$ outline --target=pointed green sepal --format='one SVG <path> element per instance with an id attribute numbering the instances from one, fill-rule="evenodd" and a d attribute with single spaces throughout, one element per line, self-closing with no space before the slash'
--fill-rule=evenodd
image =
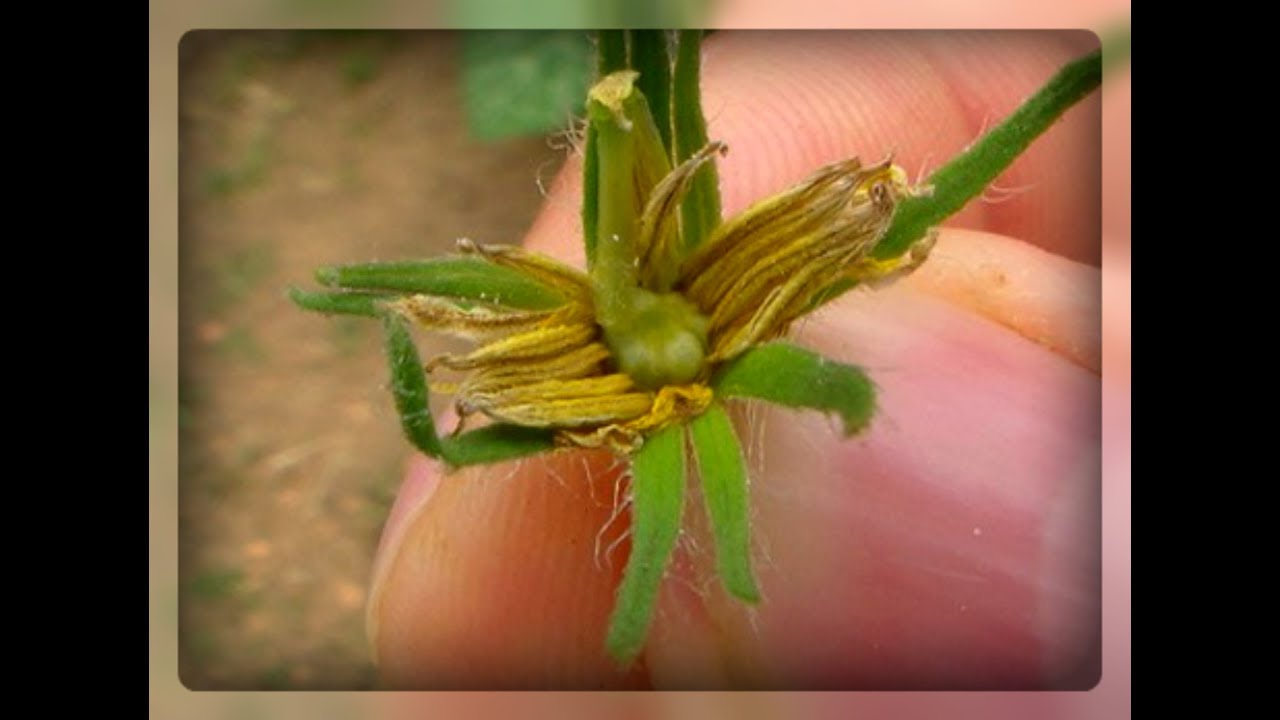
<path id="1" fill-rule="evenodd" d="M 302 309 L 333 315 L 351 315 L 367 317 L 378 317 L 383 314 L 382 303 L 394 297 L 375 293 L 353 292 L 345 292 L 307 291 L 291 287 L 288 291 L 289 299 Z"/>
<path id="2" fill-rule="evenodd" d="M 401 421 L 404 434 L 416 448 L 431 457 L 442 458 L 445 452 L 437 435 L 429 406 L 429 389 L 421 361 L 406 324 L 398 315 L 388 314 L 383 316 L 385 346 L 391 374 L 390 387 Z"/>
<path id="3" fill-rule="evenodd" d="M 627 55 L 626 30 L 599 30 L 597 36 L 597 72 L 600 77 L 627 68 Z"/>
<path id="4" fill-rule="evenodd" d="M 632 30 L 631 35 L 631 66 L 640 74 L 637 83 L 639 89 L 646 98 L 664 149 L 669 158 L 672 153 L 672 127 L 671 122 L 672 92 L 672 66 L 666 30 Z"/>
<path id="5" fill-rule="evenodd" d="M 555 446 L 552 431 L 540 428 L 532 428 L 507 424 L 495 424 L 461 434 L 441 441 L 446 461 L 454 467 L 502 462 L 554 450 Z"/>
<path id="6" fill-rule="evenodd" d="M 630 555 L 618 593 L 606 640 L 606 649 L 616 662 L 630 664 L 644 647 L 661 582 L 679 535 L 683 508 L 685 480 L 684 428 L 676 424 L 650 436 L 632 459 L 631 513 L 632 517 Z"/>
<path id="7" fill-rule="evenodd" d="M 726 412 L 721 404 L 714 404 L 689 424 L 689 432 L 697 464 L 703 497 L 711 524 L 715 541 L 717 572 L 725 588 L 731 595 L 750 603 L 759 602 L 760 595 L 752 567 L 750 553 L 750 512 L 746 466 L 738 437 Z"/>
<path id="8" fill-rule="evenodd" d="M 479 258 L 454 256 L 428 260 L 357 264 L 322 268 L 316 271 L 316 280 L 323 285 L 351 289 L 423 294 L 457 298 L 522 309 L 551 309 L 564 304 L 565 300 L 558 292 L 513 269 L 491 263 Z"/>
<path id="9" fill-rule="evenodd" d="M 701 44 L 702 30 L 684 30 L 679 33 L 679 41 L 673 79 L 673 121 L 675 153 L 674 165 L 690 158 L 708 144 L 706 124 L 701 105 L 700 82 Z M 715 161 L 711 160 L 699 168 L 690 188 L 681 205 L 682 248 L 686 255 L 707 239 L 721 222 L 721 206 L 718 174 Z"/>
<path id="10" fill-rule="evenodd" d="M 391 389 L 405 435 L 415 447 L 430 457 L 441 459 L 453 467 L 500 462 L 555 449 L 552 432 L 542 429 L 496 424 L 444 439 L 438 437 L 429 407 L 429 386 L 420 358 L 404 320 L 396 315 L 383 315 L 387 354 L 391 373 Z"/>
<path id="11" fill-rule="evenodd" d="M 839 415 L 845 435 L 855 434 L 867 426 L 875 411 L 875 388 L 868 376 L 859 368 L 830 360 L 818 354 L 785 342 L 775 342 L 747 351 L 723 367 L 712 380 L 712 385 L 718 397 L 759 399 L 794 408 L 806 408 Z"/>

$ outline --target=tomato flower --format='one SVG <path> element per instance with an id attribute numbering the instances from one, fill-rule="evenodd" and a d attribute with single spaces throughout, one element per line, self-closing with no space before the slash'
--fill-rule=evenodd
<path id="1" fill-rule="evenodd" d="M 454 466 L 505 460 L 564 447 L 607 448 L 626 461 L 630 472 L 631 550 L 605 643 L 613 658 L 627 664 L 643 649 L 657 592 L 682 524 L 687 437 L 695 459 L 715 543 L 717 573 L 729 594 L 752 604 L 761 598 L 751 565 L 746 467 L 723 400 L 749 398 L 837 414 L 847 435 L 865 428 L 874 411 L 874 386 L 862 371 L 780 341 L 795 321 L 849 287 L 893 280 L 925 263 L 935 240 L 932 227 L 976 196 L 1054 119 L 1101 82 L 1101 55 L 1096 52 L 1067 66 L 1007 120 L 916 188 L 890 159 L 868 165 L 855 158 L 827 165 L 794 186 L 722 221 L 714 159 L 728 148 L 707 140 L 697 93 L 698 33 L 682 31 L 672 78 L 662 74 L 648 86 L 667 103 L 651 110 L 635 69 L 611 67 L 588 93 L 583 220 L 589 267 L 586 272 L 520 248 L 459 241 L 460 255 L 434 260 L 325 268 L 316 274 L 321 283 L 343 289 L 335 293 L 293 292 L 294 301 L 307 309 L 379 317 L 385 325 L 393 393 L 406 435 L 417 448 Z M 408 325 L 474 340 L 474 350 L 420 361 Z M 461 422 L 452 436 L 440 438 L 428 408 L 426 369 L 436 390 L 452 394 Z M 636 64 L 670 70 L 664 43 L 651 43 L 648 49 L 661 55 Z M 476 414 L 493 421 L 488 427 L 461 432 Z M 603 46 L 600 57 L 626 57 Z"/>

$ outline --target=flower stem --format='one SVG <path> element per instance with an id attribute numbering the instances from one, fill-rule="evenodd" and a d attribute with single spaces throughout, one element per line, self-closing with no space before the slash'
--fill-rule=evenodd
<path id="1" fill-rule="evenodd" d="M 874 258 L 883 260 L 899 257 L 932 228 L 960 210 L 971 200 L 978 196 L 1069 108 L 1097 88 L 1101 82 L 1103 73 L 1102 50 L 1097 50 L 1064 66 L 1039 90 L 1003 121 L 970 147 L 937 170 L 925 183 L 933 190 L 930 194 L 905 199 L 898 205 L 891 225 L 872 252 Z M 811 310 L 836 298 L 856 285 L 856 281 L 845 278 L 816 293 L 810 304 Z"/>
<path id="2" fill-rule="evenodd" d="M 932 227 L 961 209 L 972 199 L 976 197 L 1068 109 L 1099 86 L 1102 78 L 1102 52 L 1098 50 L 1066 65 L 1043 87 L 1001 123 L 972 146 L 935 172 L 926 183 L 932 187 L 932 195 L 905 199 L 898 207 L 892 225 L 872 253 L 878 260 L 898 257 Z"/>

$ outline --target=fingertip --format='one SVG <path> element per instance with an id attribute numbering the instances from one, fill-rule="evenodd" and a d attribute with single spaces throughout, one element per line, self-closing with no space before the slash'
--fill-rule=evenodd
<path id="1" fill-rule="evenodd" d="M 891 155 L 911 176 L 925 177 L 1005 118 L 1067 62 L 1086 50 L 1087 34 L 1066 32 L 964 33 L 797 32 L 720 32 L 707 40 L 703 92 L 710 137 L 728 142 L 729 153 L 720 163 L 726 215 L 796 183 L 818 166 L 855 156 L 871 162 Z M 1099 261 L 1100 183 L 1100 101 L 1095 95 L 1074 107 L 996 180 L 996 188 L 947 221 L 951 226 L 981 229 L 1019 237 L 1076 260 L 1096 265 Z"/>
<path id="2" fill-rule="evenodd" d="M 439 485 L 441 466 L 423 455 L 413 454 L 407 462 L 405 475 L 383 529 L 374 558 L 369 597 L 366 607 L 366 636 L 372 661 L 378 665 L 378 643 L 382 598 L 390 568 L 415 515 L 424 508 Z"/>
<path id="3" fill-rule="evenodd" d="M 958 229 L 943 229 L 927 263 L 902 281 L 901 285 L 939 297 L 954 305 L 988 318 L 1092 372 L 1100 374 L 1102 359 L 1102 278 L 1098 268 L 1074 261 L 1017 239 L 991 233 Z"/>
<path id="4" fill-rule="evenodd" d="M 613 519 L 615 470 L 611 458 L 598 453 L 560 452 L 547 456 L 441 474 L 437 488 L 426 503 L 409 513 L 395 543 L 389 546 L 370 625 L 383 684 L 403 689 L 502 689 L 535 688 L 586 689 L 633 687 L 644 684 L 643 668 L 622 672 L 604 655 L 604 634 L 619 570 L 595 562 L 597 542 L 609 544 L 624 528 Z"/>
<path id="5" fill-rule="evenodd" d="M 686 536 L 668 575 L 647 656 L 656 687 L 750 687 L 763 689 L 1010 688 L 1068 688 L 1091 658 L 1090 633 L 1096 630 L 1096 513 L 1099 417 L 1097 372 L 1072 356 L 1071 348 L 1096 346 L 1096 329 L 1071 317 L 1092 315 L 1080 298 L 1094 295 L 1097 271 L 1016 241 L 980 233 L 943 232 L 938 246 L 946 273 L 874 292 L 853 292 L 805 323 L 797 342 L 864 368 L 879 386 L 880 408 L 868 432 L 846 440 L 832 420 L 817 413 L 752 405 L 740 424 L 752 477 L 753 555 L 764 600 L 754 608 L 730 598 L 716 575 L 710 531 L 695 492 L 685 516 Z M 1033 304 L 991 297 L 1016 290 L 1040 293 Z M 1015 265 L 1024 275 L 993 285 L 988 274 Z"/>
<path id="6" fill-rule="evenodd" d="M 727 143 L 727 154 L 717 159 L 725 217 L 796 183 L 822 165 L 854 157 L 874 162 L 890 155 L 912 176 L 923 179 L 1009 114 L 1066 63 L 1088 48 L 1088 33 L 1056 32 L 995 33 L 761 32 L 722 32 L 706 38 L 703 62 L 703 109 L 710 139 Z M 1071 259 L 1097 265 L 1100 257 L 1100 100 L 1093 96 L 1066 114 L 1000 177 L 989 195 L 974 200 L 946 224 L 1016 236 Z M 545 207 L 527 238 L 529 246 L 585 267 L 581 217 L 581 154 L 573 155 L 555 179 Z"/>

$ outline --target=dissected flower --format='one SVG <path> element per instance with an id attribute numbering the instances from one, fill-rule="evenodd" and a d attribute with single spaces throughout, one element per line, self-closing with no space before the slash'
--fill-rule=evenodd
<path id="1" fill-rule="evenodd" d="M 698 168 L 726 149 L 722 143 L 712 143 L 657 181 L 637 198 L 642 210 L 634 243 L 636 287 L 629 292 L 613 328 L 607 328 L 596 304 L 599 291 L 590 275 L 540 255 L 512 247 L 459 242 L 460 251 L 519 272 L 557 292 L 565 302 L 554 310 L 533 311 L 481 305 L 464 308 L 449 300 L 425 295 L 406 296 L 392 307 L 422 327 L 477 340 L 480 346 L 468 354 L 436 356 L 426 366 L 470 373 L 461 383 L 432 385 L 454 393 L 456 407 L 463 418 L 478 412 L 500 422 L 555 430 L 559 443 L 586 447 L 608 447 L 624 455 L 637 449 L 647 434 L 700 413 L 714 400 L 708 381 L 715 369 L 748 349 L 783 335 L 794 321 L 811 309 L 814 295 L 842 278 L 865 282 L 911 270 L 925 260 L 932 244 L 931 235 L 899 259 L 874 261 L 869 253 L 888 227 L 898 200 L 912 192 L 901 169 L 888 161 L 865 167 L 857 158 L 827 165 L 794 187 L 762 201 L 717 227 L 708 240 L 685 259 L 679 254 L 680 202 Z M 611 92 L 628 91 L 635 73 L 619 73 L 600 83 Z M 602 242 L 622 242 L 616 235 Z"/>
<path id="2" fill-rule="evenodd" d="M 899 276 L 923 264 L 934 245 L 933 227 L 975 196 L 1017 156 L 1007 148 L 1023 147 L 1101 80 L 1098 52 L 1069 64 L 1006 121 L 930 178 L 939 190 L 912 186 L 891 159 L 867 166 L 855 158 L 829 164 L 791 188 L 721 222 L 713 159 L 727 147 L 707 141 L 697 96 L 698 32 L 681 31 L 671 90 L 673 117 L 663 138 L 631 69 L 608 73 L 589 92 L 583 216 L 590 271 L 585 272 L 521 248 L 459 241 L 462 257 L 324 269 L 316 274 L 322 284 L 344 288 L 335 294 L 294 292 L 295 302 L 315 310 L 383 318 L 395 400 L 406 435 L 421 451 L 455 465 L 492 462 L 564 446 L 609 448 L 626 459 L 631 475 L 631 551 L 605 642 L 617 661 L 629 664 L 643 648 L 661 580 L 682 526 L 687 437 L 692 448 L 715 543 L 717 573 L 727 593 L 749 604 L 762 599 L 752 570 L 746 466 L 738 438 L 720 400 L 739 396 L 838 414 L 847 435 L 864 429 L 874 410 L 874 384 L 859 370 L 776 340 L 797 320 L 843 289 Z M 444 440 L 436 434 L 427 403 L 427 381 L 404 322 L 469 339 L 477 344 L 469 353 L 439 355 L 424 365 L 427 373 L 456 372 L 451 382 L 434 377 L 431 388 L 453 394 L 462 421 L 479 414 L 496 421 L 493 426 Z M 621 32 L 601 34 L 601 56 L 626 61 Z M 645 46 L 665 63 L 665 39 L 655 34 Z"/>

